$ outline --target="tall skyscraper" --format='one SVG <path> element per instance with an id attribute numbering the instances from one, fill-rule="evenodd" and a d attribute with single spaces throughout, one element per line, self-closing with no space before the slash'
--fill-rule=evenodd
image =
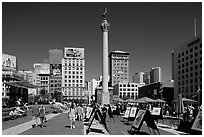
<path id="1" fill-rule="evenodd" d="M 133 77 L 133 83 L 143 83 L 144 82 L 143 75 L 144 77 L 144 73 L 142 72 L 138 72 L 134 74 Z"/>
<path id="2" fill-rule="evenodd" d="M 143 82 L 146 84 L 150 84 L 150 72 L 148 71 L 144 73 L 143 78 Z"/>
<path id="3" fill-rule="evenodd" d="M 112 86 L 113 86 L 118 83 L 121 82 L 128 82 L 129 80 L 129 55 L 130 53 L 122 51 L 111 51 L 109 54 L 109 71 L 110 79 Z"/>
<path id="4" fill-rule="evenodd" d="M 202 103 L 202 54 L 202 34 L 201 34 L 194 37 L 186 42 L 175 48 L 172 52 L 172 78 L 174 81 L 174 98 L 177 98 L 177 95 L 180 94 L 185 97 L 197 100 L 201 105 Z"/>
<path id="5" fill-rule="evenodd" d="M 62 62 L 63 54 L 63 50 L 55 49 L 50 49 L 49 51 L 49 55 L 50 71 L 50 89 L 49 87 L 51 95 L 53 96 L 55 91 L 60 92 L 61 92 L 62 78 Z"/>
<path id="6" fill-rule="evenodd" d="M 66 100 L 77 102 L 83 102 L 85 98 L 84 94 L 85 86 L 85 63 L 84 52 L 84 48 L 79 48 L 65 47 L 64 50 L 64 56 L 62 60 L 62 90 L 65 101 Z"/>
<path id="7" fill-rule="evenodd" d="M 151 83 L 161 82 L 161 68 L 159 67 L 153 67 L 155 68 L 151 68 L 150 75 L 150 83 Z"/>

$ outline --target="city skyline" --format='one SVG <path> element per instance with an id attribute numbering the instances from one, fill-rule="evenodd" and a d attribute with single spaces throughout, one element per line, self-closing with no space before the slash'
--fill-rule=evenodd
<path id="1" fill-rule="evenodd" d="M 88 81 L 94 78 L 97 78 L 102 75 L 102 32 L 100 28 L 102 21 L 101 15 L 102 15 L 104 6 L 108 8 L 107 19 L 110 23 L 109 40 L 109 52 L 116 50 L 120 50 L 130 52 L 130 59 L 129 80 L 131 83 L 134 72 L 144 72 L 149 71 L 153 67 L 161 67 L 161 71 L 162 81 L 166 81 L 171 79 L 172 72 L 171 51 L 178 46 L 184 43 L 193 37 L 194 37 L 194 18 L 196 18 L 197 24 L 197 34 L 202 33 L 202 2 L 197 2 L 155 3 L 149 2 L 145 3 L 133 2 L 124 3 L 118 2 L 112 3 L 102 2 L 92 3 L 88 2 L 82 3 L 75 3 L 71 2 L 61 3 L 6 3 L 2 2 L 2 52 L 6 54 L 17 56 L 19 70 L 20 69 L 32 70 L 33 64 L 49 59 L 49 49 L 53 49 L 57 48 L 62 50 L 67 47 L 85 48 L 86 80 Z"/>

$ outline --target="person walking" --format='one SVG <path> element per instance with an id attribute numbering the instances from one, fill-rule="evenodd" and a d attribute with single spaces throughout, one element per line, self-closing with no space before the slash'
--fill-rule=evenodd
<path id="1" fill-rule="evenodd" d="M 34 122 L 32 126 L 33 128 L 38 126 L 38 121 L 39 119 L 38 115 L 39 117 L 39 106 L 36 106 L 32 107 L 32 115 L 33 115 L 32 119 Z"/>
<path id="2" fill-rule="evenodd" d="M 111 107 L 109 103 L 108 106 L 108 113 L 110 121 L 111 121 L 111 118 L 114 122 L 113 112 Z"/>
<path id="3" fill-rule="evenodd" d="M 42 127 L 40 128 L 46 127 L 46 125 L 44 125 L 45 115 L 45 108 L 42 104 L 39 109 L 39 117 L 41 122 L 40 126 Z"/>
<path id="4" fill-rule="evenodd" d="M 76 114 L 76 110 L 74 104 L 72 103 L 70 107 L 68 112 L 68 116 L 70 121 L 70 128 L 72 129 L 73 128 L 74 130 L 75 126 L 75 122 Z"/>
<path id="5" fill-rule="evenodd" d="M 83 116 L 83 109 L 81 105 L 79 105 L 77 109 L 78 119 L 80 122 L 82 120 Z"/>

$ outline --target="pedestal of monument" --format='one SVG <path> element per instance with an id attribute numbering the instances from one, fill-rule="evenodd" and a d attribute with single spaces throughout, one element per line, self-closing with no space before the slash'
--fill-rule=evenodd
<path id="1" fill-rule="evenodd" d="M 110 104 L 110 93 L 108 92 L 103 92 L 102 95 L 102 99 L 101 102 L 102 100 L 101 104 L 103 105 L 106 104 Z"/>

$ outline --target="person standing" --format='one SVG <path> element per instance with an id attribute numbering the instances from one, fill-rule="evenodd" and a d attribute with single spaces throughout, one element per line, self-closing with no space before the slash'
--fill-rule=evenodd
<path id="1" fill-rule="evenodd" d="M 38 126 L 38 122 L 39 118 L 38 115 L 39 117 L 39 106 L 35 106 L 33 107 L 32 108 L 32 116 L 33 114 L 32 120 L 34 120 L 34 122 L 32 126 L 33 128 Z"/>
<path id="2" fill-rule="evenodd" d="M 70 121 L 70 128 L 72 129 L 73 128 L 74 130 L 75 126 L 75 122 L 76 114 L 76 110 L 74 104 L 72 103 L 70 107 L 68 112 L 68 116 Z"/>
<path id="3" fill-rule="evenodd" d="M 102 117 L 103 116 L 105 123 L 106 121 L 106 117 L 107 109 L 105 103 L 101 109 L 102 113 Z"/>
<path id="4" fill-rule="evenodd" d="M 46 125 L 44 125 L 45 115 L 45 108 L 42 104 L 39 109 L 39 117 L 41 122 L 40 126 L 42 127 L 40 128 L 46 127 Z"/>
<path id="5" fill-rule="evenodd" d="M 111 107 L 109 103 L 108 106 L 108 114 L 111 122 L 111 118 L 114 122 L 113 112 Z"/>
<path id="6" fill-rule="evenodd" d="M 78 120 L 81 121 L 83 117 L 83 109 L 81 105 L 79 105 L 77 109 L 78 116 Z"/>

